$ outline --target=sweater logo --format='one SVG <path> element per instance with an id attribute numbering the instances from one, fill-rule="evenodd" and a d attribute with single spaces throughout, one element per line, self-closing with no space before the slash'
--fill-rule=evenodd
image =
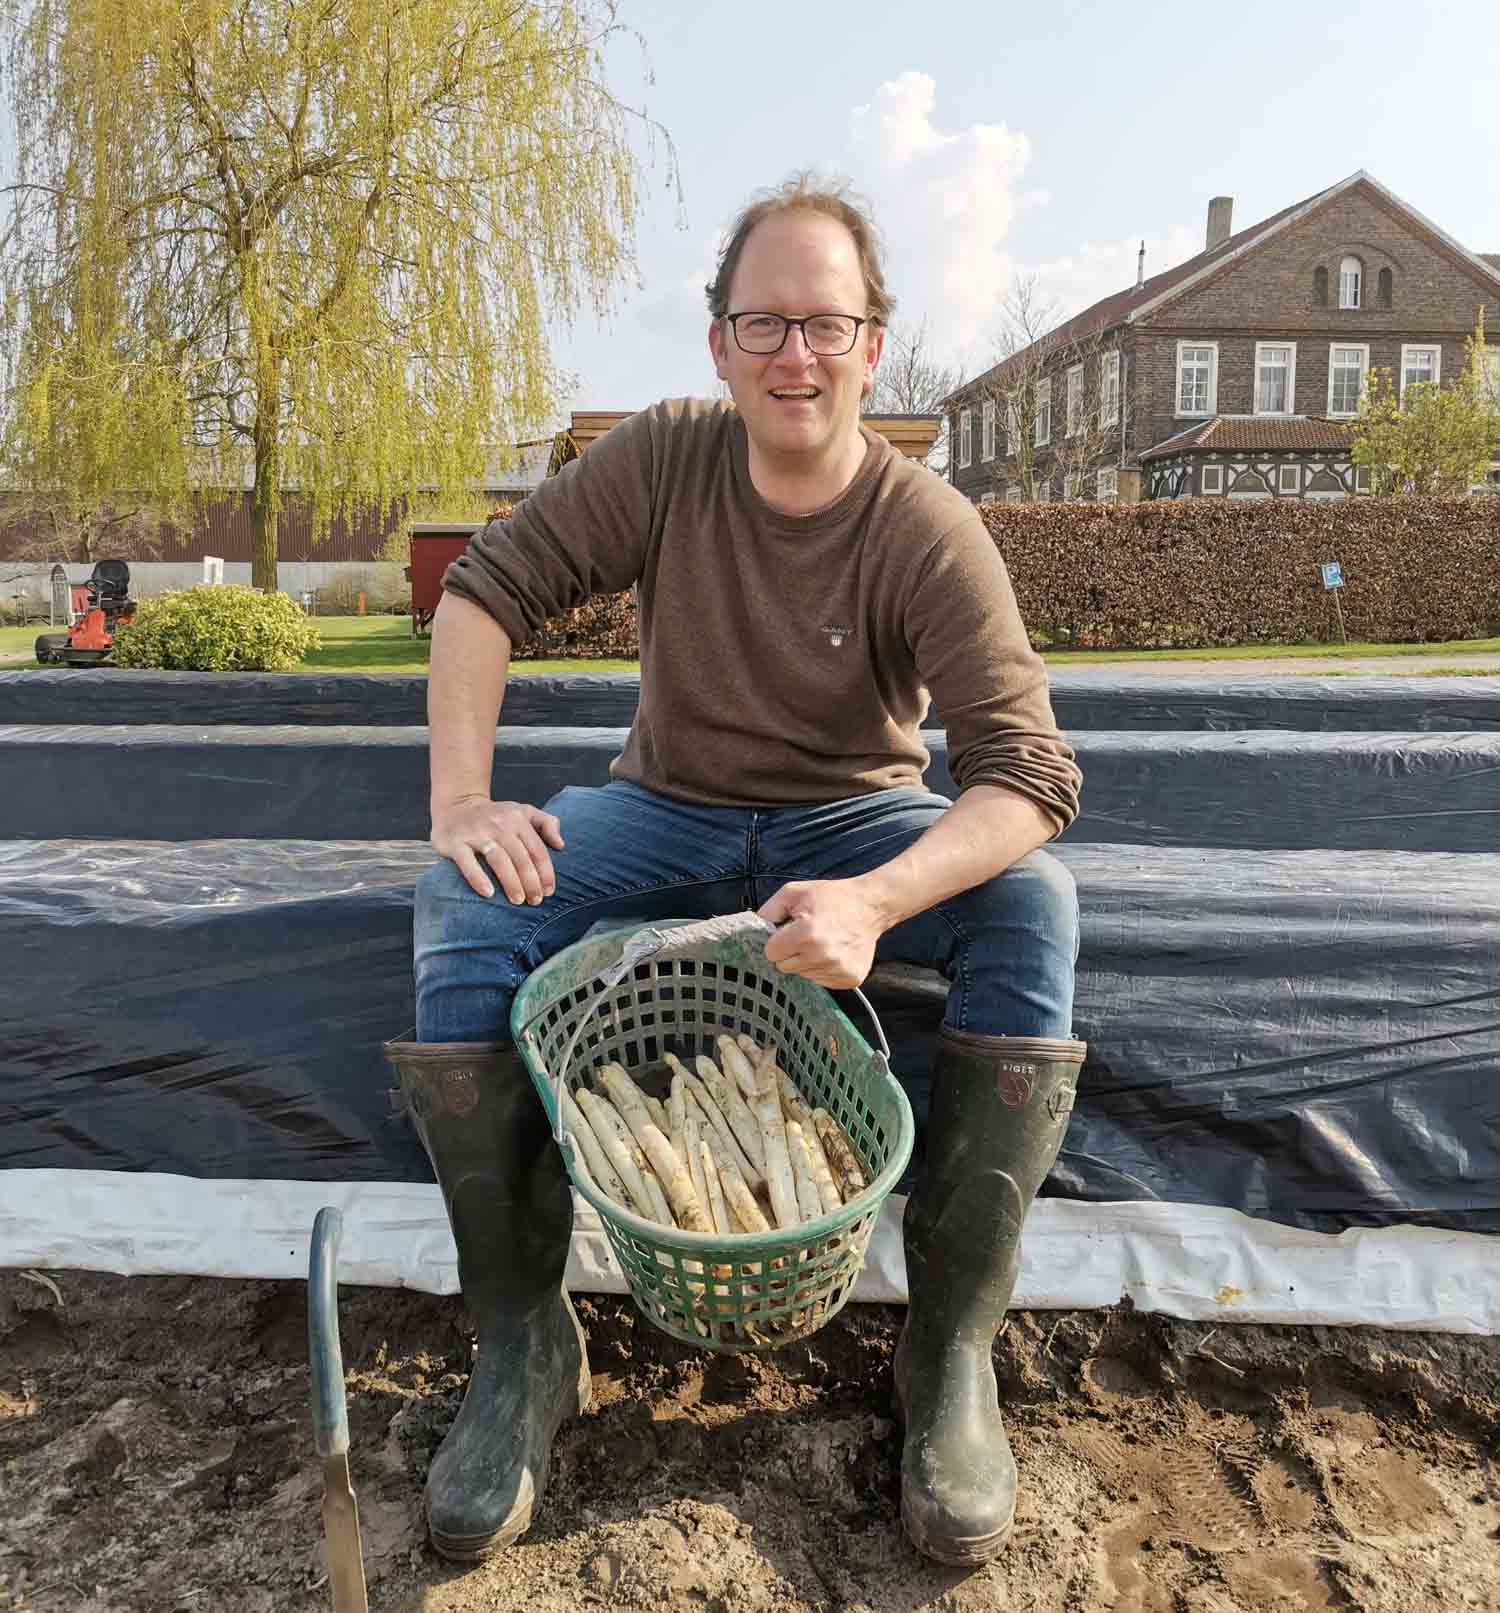
<path id="1" fill-rule="evenodd" d="M 824 624 L 819 630 L 827 638 L 830 645 L 834 648 L 840 648 L 846 639 L 852 637 L 855 630 L 850 626 L 838 624 Z"/>

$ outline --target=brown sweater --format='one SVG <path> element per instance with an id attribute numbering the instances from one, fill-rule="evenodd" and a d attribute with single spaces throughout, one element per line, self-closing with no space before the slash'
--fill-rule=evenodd
<path id="1" fill-rule="evenodd" d="M 516 645 L 592 594 L 638 588 L 642 686 L 636 718 L 610 773 L 671 797 L 710 805 L 774 805 L 826 801 L 898 786 L 918 786 L 929 757 L 917 733 L 930 711 L 947 728 L 949 770 L 960 791 L 976 784 L 1004 786 L 1038 803 L 1062 830 L 1077 813 L 1080 774 L 1052 714 L 1043 664 L 1027 640 L 1004 563 L 973 506 L 932 472 L 906 458 L 866 427 L 866 458 L 851 484 L 833 503 L 805 517 L 780 515 L 758 495 L 749 477 L 745 427 L 731 404 L 680 400 L 657 404 L 619 424 L 519 505 L 510 520 L 490 523 L 446 572 L 444 586 L 487 609 Z"/>

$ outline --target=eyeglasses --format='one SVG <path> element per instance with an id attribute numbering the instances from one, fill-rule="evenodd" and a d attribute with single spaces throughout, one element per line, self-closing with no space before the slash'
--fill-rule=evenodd
<path id="1" fill-rule="evenodd" d="M 821 356 L 839 356 L 852 350 L 860 328 L 868 320 L 840 314 L 826 314 L 796 318 L 761 312 L 742 312 L 725 316 L 732 327 L 737 345 L 747 353 L 766 355 L 778 352 L 785 343 L 790 327 L 798 327 L 808 351 Z"/>

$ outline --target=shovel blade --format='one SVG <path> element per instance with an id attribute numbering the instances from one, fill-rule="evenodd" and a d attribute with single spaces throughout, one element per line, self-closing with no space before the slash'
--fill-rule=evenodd
<path id="1" fill-rule="evenodd" d="M 322 1511 L 330 1582 L 333 1592 L 335 1613 L 368 1613 L 366 1583 L 363 1569 L 357 1504 L 350 1480 L 347 1456 L 340 1455 L 325 1459 L 323 1464 L 324 1492 Z"/>

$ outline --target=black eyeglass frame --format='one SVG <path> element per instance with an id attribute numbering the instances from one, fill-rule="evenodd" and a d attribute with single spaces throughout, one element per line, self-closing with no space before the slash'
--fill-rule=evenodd
<path id="1" fill-rule="evenodd" d="M 877 323 L 868 317 L 825 313 L 795 318 L 774 313 L 769 310 L 743 310 L 738 313 L 723 315 L 724 319 L 730 324 L 736 344 L 742 351 L 753 356 L 772 356 L 783 348 L 792 328 L 799 327 L 804 345 L 817 356 L 842 356 L 852 351 L 858 340 L 860 330 L 866 323 Z M 809 341 L 806 327 L 809 322 L 830 317 L 854 320 L 854 332 L 847 347 L 833 351 L 815 350 Z M 737 326 L 739 318 L 762 317 L 782 319 L 784 327 L 781 339 L 773 348 L 747 348 L 740 339 Z"/>

